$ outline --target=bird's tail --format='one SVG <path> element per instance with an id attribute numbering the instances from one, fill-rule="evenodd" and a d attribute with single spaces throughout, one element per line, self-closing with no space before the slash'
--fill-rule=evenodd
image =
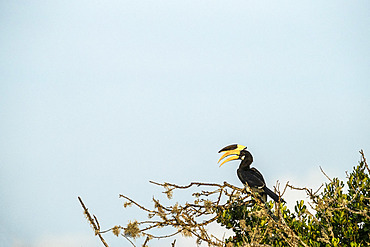
<path id="1" fill-rule="evenodd" d="M 278 197 L 280 196 L 278 195 L 271 190 L 265 186 L 264 189 L 265 193 L 271 197 L 275 202 L 279 202 L 279 199 L 281 202 L 285 202 L 282 198 Z"/>

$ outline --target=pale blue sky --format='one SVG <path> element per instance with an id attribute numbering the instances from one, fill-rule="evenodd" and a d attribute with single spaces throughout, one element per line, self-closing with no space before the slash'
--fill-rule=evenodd
<path id="1" fill-rule="evenodd" d="M 126 194 L 149 206 L 152 196 L 160 194 L 160 190 L 148 183 L 149 180 L 175 182 L 183 185 L 193 181 L 240 183 L 235 174 L 237 162 L 217 168 L 218 150 L 227 144 L 238 143 L 248 146 L 255 159 L 254 165 L 263 173 L 270 188 L 278 181 L 293 181 L 302 186 L 316 185 L 326 181 L 317 168 L 321 165 L 329 176 L 341 177 L 358 162 L 360 148 L 369 154 L 370 86 L 370 3 L 366 1 L 90 1 L 0 1 L 0 199 L 0 242 L 7 246 L 94 246 L 101 246 L 83 216 L 76 196 L 81 196 L 89 207 L 100 219 L 103 228 L 126 224 L 129 219 L 142 219 L 146 216 L 123 210 L 118 194 Z M 110 235 L 107 242 L 129 246 L 126 242 Z M 295 197 L 287 195 L 293 205 Z M 153 242 L 153 246 L 163 246 L 157 242 Z"/>

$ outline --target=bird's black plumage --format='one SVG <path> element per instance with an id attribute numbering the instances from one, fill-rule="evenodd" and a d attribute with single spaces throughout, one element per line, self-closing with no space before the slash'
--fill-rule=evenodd
<path id="1" fill-rule="evenodd" d="M 243 146 L 235 144 L 222 148 L 219 152 L 226 152 L 224 156 L 220 160 L 223 158 L 232 154 L 236 154 L 238 158 L 229 158 L 229 160 L 223 162 L 221 165 L 225 163 L 230 160 L 240 159 L 241 162 L 237 171 L 237 175 L 240 180 L 245 186 L 246 182 L 253 191 L 258 193 L 265 202 L 267 201 L 267 194 L 276 202 L 280 201 L 285 202 L 279 196 L 267 187 L 264 179 L 262 174 L 254 167 L 250 167 L 253 161 L 253 157 L 251 153 Z"/>

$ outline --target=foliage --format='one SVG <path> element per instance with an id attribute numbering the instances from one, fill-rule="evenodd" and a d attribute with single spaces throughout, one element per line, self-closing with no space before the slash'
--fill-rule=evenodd
<path id="1" fill-rule="evenodd" d="M 192 194 L 193 199 L 192 203 L 186 202 L 183 206 L 178 203 L 166 206 L 157 199 L 153 198 L 154 209 L 146 208 L 133 200 L 123 195 L 119 196 L 125 199 L 124 207 L 135 206 L 148 213 L 148 219 L 141 221 L 130 221 L 126 227 L 118 225 L 102 232 L 96 216 L 91 216 L 81 199 L 79 198 L 85 214 L 89 222 L 104 245 L 108 246 L 104 240 L 102 234 L 112 231 L 114 235 L 125 237 L 134 247 L 135 245 L 130 239 L 146 237 L 142 246 L 146 246 L 152 238 L 167 238 L 180 234 L 186 237 L 192 236 L 197 238 L 197 244 L 204 242 L 211 246 L 325 246 L 349 246 L 353 247 L 368 246 L 370 242 L 370 186 L 369 169 L 362 151 L 361 150 L 362 159 L 352 172 L 348 174 L 346 184 L 337 178 L 331 179 L 327 177 L 329 181 L 322 190 L 313 191 L 307 188 L 297 188 L 288 184 L 285 187 L 283 194 L 288 187 L 294 190 L 304 190 L 310 198 L 307 206 L 303 200 L 297 202 L 293 211 L 289 210 L 285 204 L 269 202 L 265 203 L 259 200 L 260 197 L 247 186 L 243 188 L 239 188 L 224 182 L 224 184 L 200 183 L 195 182 L 185 186 L 166 183 L 153 183 L 164 188 L 164 192 L 170 200 L 174 190 L 186 190 L 192 187 L 201 188 L 207 187 L 207 190 L 201 190 Z M 206 230 L 211 222 L 216 222 L 233 231 L 235 235 L 227 239 L 222 239 L 211 234 Z M 173 233 L 158 236 L 153 234 L 152 230 L 164 227 L 173 228 Z M 176 246 L 174 241 L 171 246 Z"/>
<path id="2" fill-rule="evenodd" d="M 366 163 L 366 160 L 361 151 L 362 156 L 362 160 L 347 177 L 347 188 L 345 188 L 345 183 L 337 178 L 333 179 L 329 179 L 329 183 L 325 184 L 324 190 L 320 193 L 304 188 L 310 199 L 309 207 L 314 214 L 310 212 L 302 200 L 297 202 L 292 213 L 285 205 L 277 204 L 274 210 L 271 202 L 264 207 L 258 204 L 250 208 L 236 204 L 231 208 L 224 210 L 218 222 L 227 228 L 231 228 L 235 232 L 235 236 L 226 240 L 228 246 L 347 246 L 356 247 L 370 245 L 370 188 L 369 169 Z M 274 217 L 266 213 L 270 211 Z M 299 189 L 292 186 L 287 185 L 294 189 Z"/>

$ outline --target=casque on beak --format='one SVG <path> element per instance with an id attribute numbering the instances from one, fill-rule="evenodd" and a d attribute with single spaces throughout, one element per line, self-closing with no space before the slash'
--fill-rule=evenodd
<path id="1" fill-rule="evenodd" d="M 228 158 L 223 161 L 220 165 L 220 167 L 224 164 L 230 161 L 239 159 L 241 150 L 244 150 L 246 147 L 242 145 L 237 144 L 233 144 L 222 148 L 218 153 L 225 152 L 218 161 L 218 163 L 223 159 L 229 156 L 231 157 Z M 235 156 L 232 156 L 230 155 L 234 155 Z"/>

